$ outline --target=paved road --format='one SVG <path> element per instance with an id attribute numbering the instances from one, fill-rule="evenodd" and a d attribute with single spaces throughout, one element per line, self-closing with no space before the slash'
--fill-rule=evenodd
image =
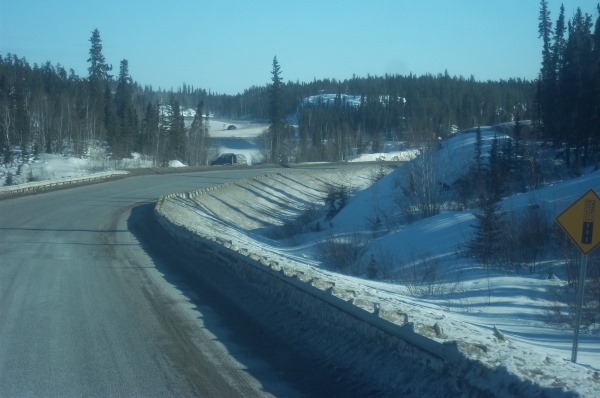
<path id="1" fill-rule="evenodd" d="M 302 389 L 302 382 L 312 386 L 315 380 L 301 381 L 299 387 L 281 377 L 281 369 L 274 369 L 268 357 L 247 361 L 255 352 L 245 349 L 243 340 L 236 353 L 230 337 L 240 334 L 239 324 L 221 322 L 224 316 L 222 307 L 211 308 L 209 297 L 196 297 L 193 292 L 182 291 L 186 285 L 169 273 L 167 261 L 179 261 L 177 254 L 163 257 L 168 248 L 158 248 L 165 239 L 152 233 L 153 225 L 148 223 L 151 204 L 161 193 L 187 191 L 266 172 L 262 170 L 249 169 L 244 171 L 217 170 L 200 173 L 133 177 L 105 183 L 0 201 L 0 397 L 43 396 L 300 396 L 319 392 Z"/>

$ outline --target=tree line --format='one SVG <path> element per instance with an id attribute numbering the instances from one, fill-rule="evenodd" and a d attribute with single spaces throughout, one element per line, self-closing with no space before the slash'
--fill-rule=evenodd
<path id="1" fill-rule="evenodd" d="M 540 0 L 540 7 L 538 31 L 543 43 L 541 71 L 537 83 L 537 116 L 543 136 L 557 148 L 563 151 L 566 164 L 577 173 L 585 166 L 594 161 L 597 165 L 600 148 L 600 4 L 596 5 L 598 14 L 594 25 L 592 15 L 583 12 L 579 7 L 572 18 L 567 21 L 564 14 L 564 6 L 561 6 L 557 20 L 553 25 L 547 0 Z"/>
<path id="2" fill-rule="evenodd" d="M 41 152 L 85 156 L 90 146 L 106 147 L 106 157 L 119 160 L 136 152 L 151 157 L 156 165 L 165 165 L 171 160 L 179 160 L 189 165 L 206 164 L 210 145 L 207 127 L 208 108 L 206 104 L 212 100 L 218 101 L 219 96 L 184 85 L 179 91 L 153 90 L 150 86 L 142 87 L 135 83 L 129 73 L 129 65 L 126 59 L 121 60 L 117 77 L 111 76 L 112 66 L 107 63 L 102 52 L 102 43 L 98 29 L 92 32 L 90 42 L 88 78 L 80 78 L 71 68 L 68 72 L 62 65 L 46 64 L 30 66 L 25 59 L 13 54 L 0 57 L 0 149 L 4 163 L 11 162 L 15 148 L 28 154 Z M 186 126 L 183 114 L 184 107 L 194 109 L 196 113 L 193 121 Z"/>
<path id="3" fill-rule="evenodd" d="M 245 91 L 238 99 L 246 111 L 254 117 L 275 122 L 272 118 L 274 108 L 272 90 L 277 86 L 278 100 L 277 107 L 282 115 L 295 115 L 294 119 L 284 121 L 297 124 L 297 135 L 286 129 L 281 145 L 282 157 L 304 161 L 339 161 L 367 150 L 380 151 L 386 141 L 429 142 L 439 137 L 443 138 L 456 131 L 480 125 L 492 125 L 518 119 L 532 119 L 535 115 L 535 82 L 519 79 L 479 82 L 473 77 L 451 76 L 447 73 L 435 75 L 394 75 L 359 77 L 339 81 L 334 79 L 315 80 L 309 83 L 289 82 L 283 83 L 277 64 L 277 82 L 265 88 L 255 87 Z M 324 102 L 303 103 L 303 99 L 321 93 L 334 94 L 338 98 L 332 103 Z M 360 104 L 348 103 L 343 100 L 344 95 L 360 96 Z"/>
<path id="4" fill-rule="evenodd" d="M 10 161 L 12 148 L 53 153 L 71 153 L 84 156 L 91 142 L 106 145 L 111 158 L 126 157 L 135 152 L 151 157 L 158 166 L 175 159 L 191 165 L 206 164 L 211 145 L 207 131 L 208 115 L 237 119 L 244 118 L 271 123 L 263 143 L 270 160 L 341 160 L 367 150 L 380 151 L 386 141 L 427 142 L 467 128 L 527 119 L 536 121 L 542 138 L 566 147 L 567 163 L 579 166 L 596 156 L 598 145 L 598 75 L 598 21 L 593 32 L 591 16 L 578 12 L 571 21 L 565 23 L 563 10 L 553 29 L 546 2 L 541 0 L 540 33 L 544 44 L 542 66 L 539 79 L 532 81 L 517 78 L 497 81 L 478 81 L 475 77 L 451 76 L 447 73 L 419 75 L 354 76 L 348 80 L 316 79 L 311 82 L 285 82 L 280 66 L 274 57 L 272 81 L 262 86 L 253 86 L 236 95 L 219 94 L 185 84 L 176 90 L 155 89 L 137 84 L 130 75 L 127 59 L 121 60 L 115 77 L 103 54 L 99 30 L 93 30 L 90 40 L 88 77 L 81 77 L 57 64 L 29 65 L 25 59 L 12 54 L 0 57 L 0 148 L 5 162 Z M 320 93 L 335 94 L 339 98 L 333 103 L 303 103 L 303 99 Z M 183 112 L 188 109 L 196 110 L 196 120 L 184 122 Z M 359 105 L 346 103 L 341 99 L 346 94 L 360 97 Z"/>

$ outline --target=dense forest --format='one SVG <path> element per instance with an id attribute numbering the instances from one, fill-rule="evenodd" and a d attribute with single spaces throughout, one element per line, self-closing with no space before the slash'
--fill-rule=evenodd
<path id="1" fill-rule="evenodd" d="M 395 75 L 356 77 L 344 80 L 326 79 L 309 82 L 284 82 L 280 66 L 274 58 L 271 82 L 249 88 L 236 95 L 218 94 L 184 84 L 175 91 L 154 90 L 151 86 L 140 86 L 129 74 L 128 60 L 121 60 L 115 75 L 102 54 L 102 41 L 98 30 L 93 30 L 90 40 L 88 77 L 81 77 L 59 64 L 32 65 L 13 53 L 0 57 L 0 145 L 3 163 L 11 162 L 15 149 L 27 152 L 68 153 L 84 157 L 91 144 L 106 147 L 107 155 L 117 160 L 137 152 L 152 159 L 156 165 L 164 165 L 170 160 L 179 160 L 188 165 L 206 164 L 211 143 L 208 134 L 209 114 L 222 118 L 259 120 L 271 123 L 264 142 L 270 142 L 269 160 L 305 161 L 340 160 L 367 150 L 379 151 L 387 141 L 422 144 L 463 129 L 518 120 L 532 120 L 541 139 L 574 150 L 565 150 L 566 161 L 578 167 L 594 158 L 598 151 L 600 88 L 600 22 L 592 23 L 592 17 L 579 11 L 566 23 L 563 9 L 553 29 L 546 1 L 540 3 L 540 36 L 543 40 L 543 59 L 539 78 L 535 81 L 516 79 L 496 81 L 478 81 L 473 77 L 451 76 L 446 73 L 435 75 Z M 305 98 L 322 93 L 336 95 L 333 102 L 305 102 Z M 196 111 L 192 121 L 184 122 L 184 112 L 189 109 Z M 360 98 L 359 104 L 342 101 L 347 94 Z"/>
<path id="2" fill-rule="evenodd" d="M 597 5 L 597 17 L 594 25 L 592 14 L 583 13 L 579 7 L 572 19 L 566 21 L 562 5 L 557 20 L 553 25 L 546 0 L 541 0 L 540 5 L 539 26 L 539 34 L 543 41 L 542 62 L 536 97 L 537 110 L 536 115 L 545 138 L 553 143 L 556 148 L 564 148 L 565 162 L 577 172 L 584 166 L 593 162 L 597 164 L 600 144 L 600 4 Z"/>

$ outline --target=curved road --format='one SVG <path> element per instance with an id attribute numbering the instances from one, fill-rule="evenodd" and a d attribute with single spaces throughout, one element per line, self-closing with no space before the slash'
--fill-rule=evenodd
<path id="1" fill-rule="evenodd" d="M 283 376 L 266 348 L 251 349 L 260 334 L 260 328 L 247 330 L 256 337 L 238 346 L 229 340 L 243 334 L 243 317 L 236 315 L 237 324 L 227 319 L 226 314 L 215 297 L 197 297 L 177 275 L 169 273 L 169 262 L 185 261 L 177 253 L 165 254 L 173 249 L 151 222 L 152 203 L 163 193 L 186 191 L 265 173 L 265 169 L 248 169 L 240 170 L 228 169 L 205 172 L 131 177 L 115 181 L 0 201 L 0 397 L 45 396 L 298 396 L 328 394 L 333 391 L 310 389 L 323 381 Z M 253 356 L 257 353 L 267 353 L 263 358 Z"/>

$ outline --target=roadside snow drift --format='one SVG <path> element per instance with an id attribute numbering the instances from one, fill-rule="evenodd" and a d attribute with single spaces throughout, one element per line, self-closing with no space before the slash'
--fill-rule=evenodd
<path id="1" fill-rule="evenodd" d="M 213 252 L 239 275 L 250 273 L 272 292 L 274 301 L 282 297 L 293 300 L 317 322 L 330 323 L 331 308 L 354 319 L 343 321 L 349 334 L 354 329 L 368 347 L 407 346 L 413 351 L 404 361 L 416 357 L 428 358 L 414 367 L 395 369 L 400 363 L 390 360 L 382 364 L 379 356 L 352 362 L 382 387 L 389 384 L 395 392 L 419 391 L 423 397 L 461 391 L 465 394 L 512 396 L 594 396 L 600 387 L 598 338 L 590 335 L 580 341 L 580 359 L 590 364 L 585 366 L 570 363 L 570 333 L 546 326 L 540 319 L 539 310 L 540 290 L 556 281 L 533 275 L 514 277 L 500 273 L 483 273 L 468 260 L 455 258 L 454 251 L 471 234 L 472 212 L 452 212 L 421 221 L 373 240 L 372 250 L 384 248 L 399 257 L 420 246 L 440 255 L 452 267 L 458 261 L 468 262 L 461 271 L 473 270 L 457 296 L 414 298 L 400 284 L 356 278 L 327 270 L 316 255 L 317 240 L 332 234 L 354 233 L 366 230 L 367 221 L 375 195 L 380 207 L 392 206 L 393 172 L 371 187 L 378 166 L 352 165 L 337 167 L 323 165 L 322 169 L 294 170 L 236 182 L 200 191 L 168 195 L 160 199 L 155 210 L 158 219 L 172 235 L 192 246 Z M 330 185 L 341 181 L 357 191 L 346 206 L 322 231 L 300 235 L 294 241 L 270 239 L 270 231 L 312 205 L 322 205 Z M 587 186 L 600 187 L 600 175 L 595 173 L 580 180 L 546 188 L 535 199 L 545 198 L 552 211 L 558 211 Z M 522 194 L 504 201 L 504 205 L 525 206 L 532 200 L 532 195 Z M 422 385 L 414 378 L 427 372 L 452 381 L 429 378 Z M 335 351 L 339 361 L 347 361 L 346 355 L 362 348 L 348 345 L 345 353 Z M 414 381 L 416 390 L 400 384 Z M 446 168 L 448 175 L 458 173 L 454 168 Z M 447 147 L 457 149 L 462 145 L 449 143 Z M 294 287 L 295 294 L 280 293 Z"/>

